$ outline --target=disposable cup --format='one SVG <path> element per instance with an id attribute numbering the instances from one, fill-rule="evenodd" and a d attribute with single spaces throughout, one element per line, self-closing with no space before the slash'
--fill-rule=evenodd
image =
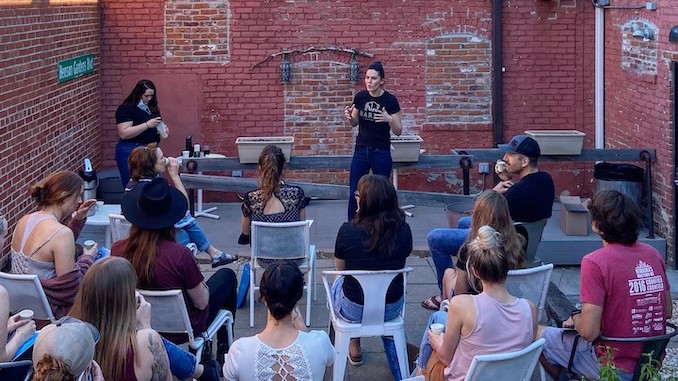
<path id="1" fill-rule="evenodd" d="M 93 240 L 86 240 L 85 242 L 84 240 L 83 246 L 84 248 L 89 250 L 90 249 L 94 246 L 96 242 Z"/>
<path id="2" fill-rule="evenodd" d="M 506 169 L 506 163 L 502 160 L 500 159 L 496 161 L 495 168 L 495 172 L 498 173 L 504 172 Z"/>
<path id="3" fill-rule="evenodd" d="M 190 152 L 187 150 L 183 150 L 185 151 L 182 151 L 181 157 L 185 158 L 189 158 Z"/>
<path id="4" fill-rule="evenodd" d="M 168 131 L 167 127 L 165 123 L 161 121 L 156 127 L 159 134 L 162 139 L 164 139 L 168 138 Z"/>
<path id="5" fill-rule="evenodd" d="M 104 205 L 104 201 L 97 201 L 96 204 L 97 211 L 101 210 L 102 209 Z"/>
<path id="6" fill-rule="evenodd" d="M 34 312 L 30 309 L 25 309 L 19 312 L 19 318 L 22 320 L 29 320 L 33 318 L 34 314 Z"/>
<path id="7" fill-rule="evenodd" d="M 440 323 L 434 323 L 430 325 L 430 329 L 434 334 L 439 335 L 437 334 L 442 334 L 444 330 L 444 325 Z"/>

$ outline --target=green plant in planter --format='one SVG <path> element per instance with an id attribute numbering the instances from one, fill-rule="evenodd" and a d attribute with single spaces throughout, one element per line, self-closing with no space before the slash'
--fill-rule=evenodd
<path id="1" fill-rule="evenodd" d="M 605 354 L 601 357 L 603 357 L 605 361 L 601 361 L 603 364 L 599 372 L 599 381 L 619 381 L 621 380 L 617 373 L 618 369 L 614 364 L 614 360 L 613 349 L 609 346 L 605 346 Z"/>
<path id="2" fill-rule="evenodd" d="M 647 361 L 642 364 L 641 369 L 640 380 L 645 381 L 661 381 L 662 377 L 659 370 L 661 363 L 652 357 L 654 351 L 642 354 L 641 359 L 645 357 L 647 358 Z"/>

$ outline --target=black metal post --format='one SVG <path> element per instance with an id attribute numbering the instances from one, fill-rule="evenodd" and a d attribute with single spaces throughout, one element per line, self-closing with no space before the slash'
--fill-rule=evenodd
<path id="1" fill-rule="evenodd" d="M 470 169 L 472 165 L 471 159 L 467 157 L 460 158 L 460 166 L 463 172 L 463 195 L 470 195 Z"/>
<path id="2" fill-rule="evenodd" d="M 647 151 L 641 151 L 640 156 L 641 160 L 645 162 L 645 171 L 646 193 L 647 200 L 646 201 L 646 206 L 648 210 L 648 234 L 647 238 L 654 239 L 653 209 L 652 201 L 653 197 L 652 190 L 652 176 L 651 169 L 652 159 L 651 154 Z"/>

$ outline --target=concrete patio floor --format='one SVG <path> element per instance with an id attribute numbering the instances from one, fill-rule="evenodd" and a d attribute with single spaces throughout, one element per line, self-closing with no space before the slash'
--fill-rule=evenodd
<path id="1" fill-rule="evenodd" d="M 433 228 L 447 226 L 446 214 L 442 208 L 424 207 L 417 207 L 409 210 L 415 215 L 407 219 L 412 229 L 414 242 L 414 251 L 407 261 L 407 265 L 415 268 L 408 278 L 406 313 L 406 333 L 408 342 L 418 346 L 431 312 L 421 307 L 419 302 L 438 292 L 434 266 L 428 254 L 426 235 Z M 307 209 L 307 218 L 316 220 L 311 229 L 312 242 L 317 246 L 319 259 L 317 263 L 318 272 L 333 269 L 332 253 L 337 231 L 346 218 L 346 203 L 341 201 L 321 201 L 313 200 Z M 239 203 L 209 204 L 218 207 L 214 213 L 222 217 L 218 221 L 200 216 L 198 221 L 216 247 L 227 252 L 242 255 L 249 255 L 249 246 L 241 246 L 236 243 L 240 232 L 240 222 L 241 212 Z M 379 338 L 367 338 L 362 341 L 364 364 L 360 366 L 347 365 L 346 380 L 369 380 L 373 381 L 392 380 L 383 351 L 382 343 Z M 552 280 L 572 302 L 578 301 L 579 291 L 579 266 L 557 266 L 552 274 Z M 236 338 L 253 335 L 259 332 L 265 325 L 266 314 L 263 304 L 256 302 L 255 307 L 255 328 L 249 328 L 249 313 L 248 306 L 238 310 L 234 332 Z M 310 329 L 327 329 L 329 315 L 326 306 L 326 295 L 319 275 L 315 280 L 318 288 L 318 300 L 312 302 L 311 324 Z M 93 238 L 103 243 L 102 229 L 87 227 L 81 235 L 80 240 Z M 670 269 L 668 272 L 674 298 L 678 297 L 678 272 Z M 201 258 L 203 274 L 208 278 L 214 271 L 207 263 L 207 256 Z M 238 263 L 234 263 L 228 266 L 238 273 L 240 280 L 244 258 Z M 305 297 L 300 303 L 301 310 L 304 311 Z"/>

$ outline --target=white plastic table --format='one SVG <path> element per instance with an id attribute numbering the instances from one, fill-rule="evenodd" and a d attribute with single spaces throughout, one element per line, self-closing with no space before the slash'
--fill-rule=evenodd
<path id="1" fill-rule="evenodd" d="M 121 214 L 121 205 L 117 204 L 106 204 L 100 207 L 97 207 L 95 214 L 91 216 L 88 216 L 85 225 L 94 226 L 101 226 L 105 227 L 105 247 L 110 249 L 111 245 L 111 234 L 110 225 L 109 214 Z"/>
<path id="2" fill-rule="evenodd" d="M 218 207 L 211 207 L 207 209 L 203 209 L 203 190 L 199 188 L 197 191 L 197 207 L 195 212 L 194 217 L 204 217 L 214 219 L 220 219 L 219 215 L 212 214 Z M 206 158 L 225 158 L 225 156 L 220 154 L 209 154 L 204 156 Z M 198 172 L 199 176 L 203 172 Z"/>

